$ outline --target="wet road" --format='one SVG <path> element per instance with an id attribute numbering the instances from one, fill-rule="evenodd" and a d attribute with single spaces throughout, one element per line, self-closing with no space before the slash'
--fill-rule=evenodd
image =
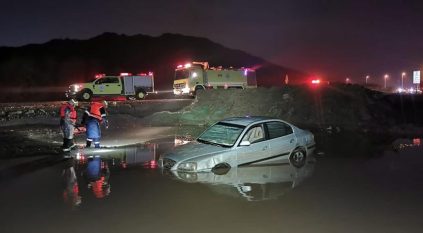
<path id="1" fill-rule="evenodd" d="M 0 182 L 0 232 L 7 232 L 287 232 L 421 232 L 423 225 L 423 147 L 418 140 L 398 140 L 392 145 L 383 145 L 383 150 L 360 156 L 341 156 L 329 152 L 309 159 L 307 165 L 301 168 L 293 168 L 285 158 L 277 164 L 269 166 L 234 168 L 225 174 L 202 173 L 189 175 L 163 173 L 154 162 L 160 153 L 183 141 L 169 138 L 141 145 L 101 150 L 73 151 L 73 158 L 58 159 L 28 173 L 13 176 Z M 356 153 L 352 151 L 339 153 Z"/>

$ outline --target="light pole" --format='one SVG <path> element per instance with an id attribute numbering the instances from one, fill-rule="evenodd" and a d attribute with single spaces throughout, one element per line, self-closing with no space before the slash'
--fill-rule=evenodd
<path id="1" fill-rule="evenodd" d="M 387 86 L 387 80 L 389 77 L 388 73 L 387 75 L 386 73 L 384 76 L 384 87 L 386 90 Z"/>
<path id="2" fill-rule="evenodd" d="M 368 84 L 368 80 L 370 77 L 368 74 L 365 78 L 365 84 L 367 85 Z"/>
<path id="3" fill-rule="evenodd" d="M 404 84 L 403 80 L 404 82 L 404 76 L 405 78 L 406 74 L 405 72 L 402 72 L 401 77 L 401 88 L 404 89 L 403 82 Z"/>

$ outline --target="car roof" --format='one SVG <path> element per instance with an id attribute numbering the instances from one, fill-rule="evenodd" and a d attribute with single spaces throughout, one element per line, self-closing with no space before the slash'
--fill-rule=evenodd
<path id="1" fill-rule="evenodd" d="M 244 117 L 235 117 L 227 118 L 223 120 L 219 121 L 225 123 L 234 124 L 238 125 L 247 126 L 253 123 L 266 120 L 280 120 L 276 118 L 267 117 L 263 116 L 246 116 Z"/>

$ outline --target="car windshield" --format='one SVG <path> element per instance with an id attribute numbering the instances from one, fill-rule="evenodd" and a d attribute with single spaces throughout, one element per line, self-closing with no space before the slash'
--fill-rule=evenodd
<path id="1" fill-rule="evenodd" d="M 243 126 L 225 123 L 220 122 L 216 124 L 207 129 L 206 131 L 201 134 L 197 141 L 201 143 L 212 144 L 226 147 L 230 147 L 234 145 L 237 139 L 238 138 L 245 127 Z"/>

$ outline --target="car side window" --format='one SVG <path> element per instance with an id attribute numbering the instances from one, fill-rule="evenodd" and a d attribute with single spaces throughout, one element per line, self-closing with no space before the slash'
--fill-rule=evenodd
<path id="1" fill-rule="evenodd" d="M 242 140 L 242 142 L 245 141 L 247 141 L 251 143 L 251 144 L 265 140 L 265 135 L 263 127 L 264 126 L 260 124 L 252 127 L 247 131 Z"/>
<path id="2" fill-rule="evenodd" d="M 95 83 L 96 84 L 98 85 L 104 83 L 105 79 L 106 78 L 99 78 L 101 79 L 97 79 Z"/>
<path id="3" fill-rule="evenodd" d="M 109 83 L 119 83 L 119 82 L 118 78 L 109 78 Z"/>
<path id="4" fill-rule="evenodd" d="M 276 121 L 274 122 L 270 122 L 266 123 L 267 128 L 269 136 L 269 139 L 271 139 L 288 135 L 293 133 L 292 127 L 287 124 L 282 122 L 278 122 Z"/>

